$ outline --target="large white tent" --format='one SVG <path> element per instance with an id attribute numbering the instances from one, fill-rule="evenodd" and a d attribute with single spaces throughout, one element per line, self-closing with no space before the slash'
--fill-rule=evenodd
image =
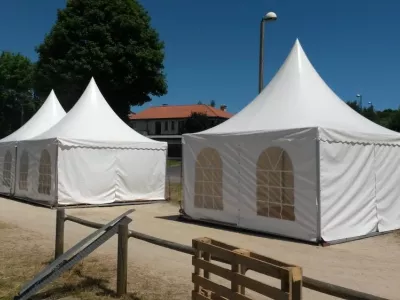
<path id="1" fill-rule="evenodd" d="M 337 241 L 400 228 L 400 135 L 368 120 L 353 110 L 330 89 L 314 69 L 297 40 L 285 62 L 265 89 L 240 112 L 220 125 L 199 133 L 183 135 L 184 175 L 185 188 L 183 205 L 185 213 L 195 219 L 224 222 L 230 225 L 310 241 Z"/>
<path id="2" fill-rule="evenodd" d="M 44 133 L 32 139 L 20 143 L 20 150 L 29 152 L 29 177 L 27 189 L 16 189 L 17 196 L 35 200 L 43 201 L 51 205 L 99 204 L 112 203 L 118 201 L 151 200 L 160 200 L 165 199 L 165 184 L 167 144 L 149 139 L 139 134 L 122 121 L 113 111 L 106 101 L 92 78 L 89 84 L 79 100 L 61 121 Z M 17 166 L 22 162 L 18 155 Z"/>
<path id="3" fill-rule="evenodd" d="M 16 159 L 18 148 L 18 142 L 29 139 L 42 133 L 47 130 L 61 120 L 66 114 L 66 113 L 60 104 L 53 90 L 52 90 L 46 100 L 41 107 L 32 118 L 17 130 L 0 141 L 0 156 L 2 160 L 0 164 L 2 179 L 0 182 L 0 193 L 8 195 L 13 194 L 15 187 Z M 24 185 L 26 180 L 22 180 L 20 184 Z M 24 177 L 26 173 L 21 176 Z"/>

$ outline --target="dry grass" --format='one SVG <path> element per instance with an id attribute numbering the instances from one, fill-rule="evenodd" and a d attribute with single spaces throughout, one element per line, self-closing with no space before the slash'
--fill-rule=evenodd
<path id="1" fill-rule="evenodd" d="M 26 282 L 30 280 L 51 261 L 53 255 L 52 250 L 53 244 L 48 241 L 42 239 L 40 235 L 25 231 L 19 228 L 0 222 L 0 300 L 12 299 Z M 59 278 L 48 285 L 31 299 L 35 300 L 44 299 L 57 299 L 69 296 L 85 300 L 102 300 L 115 298 L 116 270 L 116 262 L 114 257 L 101 256 L 94 253 L 77 265 L 71 270 L 66 272 Z M 133 291 L 121 299 L 130 300 L 146 300 L 173 299 L 174 293 L 166 289 L 155 290 L 156 282 L 160 283 L 160 279 L 141 273 L 145 270 L 138 270 L 129 266 L 130 271 L 134 271 L 136 274 L 140 271 L 140 278 L 130 286 L 129 281 L 133 276 L 129 273 L 128 283 L 128 290 L 143 291 L 139 293 Z"/>

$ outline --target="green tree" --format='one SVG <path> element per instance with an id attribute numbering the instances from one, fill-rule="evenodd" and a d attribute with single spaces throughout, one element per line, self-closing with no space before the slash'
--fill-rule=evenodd
<path id="1" fill-rule="evenodd" d="M 215 100 L 211 100 L 210 102 L 210 106 L 213 107 L 217 106 L 216 105 L 216 104 Z"/>
<path id="2" fill-rule="evenodd" d="M 199 102 L 196 104 L 201 105 L 203 104 L 202 101 L 197 101 Z"/>
<path id="3" fill-rule="evenodd" d="M 388 121 L 387 128 L 388 128 L 395 131 L 400 132 L 400 107 L 398 110 L 394 110 L 390 116 L 389 120 Z"/>
<path id="4" fill-rule="evenodd" d="M 130 110 L 130 106 L 141 105 L 151 100 L 150 95 L 159 96 L 167 94 L 167 85 L 164 72 L 164 44 L 160 41 L 157 32 L 150 26 L 150 17 L 143 7 L 135 0 L 68 0 L 65 9 L 59 10 L 57 21 L 41 45 L 36 48 L 39 58 L 37 64 L 35 80 L 35 89 L 39 96 L 45 97 L 53 87 L 64 107 L 68 111 L 76 102 L 93 75 L 101 91 L 113 109 L 123 120 L 128 121 L 127 116 Z"/>
<path id="5" fill-rule="evenodd" d="M 35 112 L 37 108 L 34 101 L 33 92 L 33 83 L 32 81 L 33 77 L 34 65 L 28 58 L 21 55 L 9 52 L 2 52 L 0 55 L 0 136 L 3 137 L 15 131 L 31 117 Z"/>
<path id="6" fill-rule="evenodd" d="M 184 130 L 185 133 L 193 133 L 202 131 L 207 129 L 211 127 L 211 123 L 208 116 L 206 114 L 193 112 L 187 120 L 185 121 Z"/>

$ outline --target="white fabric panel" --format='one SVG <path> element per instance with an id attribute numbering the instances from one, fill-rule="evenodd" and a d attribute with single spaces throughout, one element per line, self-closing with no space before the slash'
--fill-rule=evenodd
<path id="1" fill-rule="evenodd" d="M 165 194 L 167 150 L 158 150 L 136 149 L 132 150 L 120 149 L 117 155 L 117 171 L 117 187 L 118 185 L 116 201 L 137 200 L 165 200 Z"/>
<path id="2" fill-rule="evenodd" d="M 165 193 L 166 151 L 153 150 L 103 148 L 102 149 L 94 148 L 70 147 L 60 146 L 59 150 L 58 175 L 58 201 L 61 205 L 84 204 L 103 204 L 118 201 L 149 200 L 160 200 L 165 199 Z"/>
<path id="3" fill-rule="evenodd" d="M 345 132 L 350 130 L 358 134 L 346 136 L 357 141 L 381 141 L 387 143 L 395 143 L 400 145 L 400 134 L 383 127 L 369 120 L 356 112 L 351 108 L 334 93 L 319 75 L 309 60 L 298 40 L 296 40 L 292 50 L 279 70 L 267 86 L 244 108 L 228 120 L 219 125 L 202 132 L 201 134 L 232 134 L 265 131 L 271 131 L 313 127 L 328 128 Z"/>
<path id="4" fill-rule="evenodd" d="M 365 144 L 334 143 L 320 141 L 320 147 L 321 217 L 322 238 L 326 241 L 330 241 L 360 236 L 375 232 L 378 224 L 375 189 L 374 154 L 374 146 Z"/>
<path id="5" fill-rule="evenodd" d="M 313 128 L 300 131 L 275 132 L 254 134 L 244 136 L 240 136 L 240 193 L 239 197 L 240 209 L 240 227 L 248 228 L 308 241 L 315 241 L 317 237 L 318 216 L 317 211 L 317 192 L 316 180 L 317 176 L 316 151 L 316 134 L 317 130 Z M 295 214 L 295 221 L 283 220 L 257 215 L 257 180 L 256 176 L 257 172 L 257 162 L 261 153 L 269 147 L 279 147 L 286 151 L 292 161 L 294 177 L 294 192 Z"/>
<path id="6" fill-rule="evenodd" d="M 29 139 L 34 137 L 42 133 L 50 128 L 62 119 L 66 114 L 66 113 L 60 104 L 53 90 L 52 90 L 46 100 L 35 114 L 24 125 L 14 132 L 1 140 L 0 139 L 0 143 L 15 141 L 19 141 Z"/>
<path id="7" fill-rule="evenodd" d="M 233 138 L 209 137 L 205 139 L 199 136 L 184 135 L 183 140 L 184 194 L 183 208 L 188 215 L 195 219 L 205 219 L 229 223 L 237 225 L 239 216 L 238 204 L 239 184 L 239 175 L 237 171 L 239 166 L 238 146 Z M 222 175 L 223 188 L 222 192 L 223 200 L 223 210 L 218 210 L 199 208 L 194 207 L 195 176 L 196 166 L 196 161 L 199 154 L 204 148 L 212 148 L 217 150 L 222 160 L 223 176 Z"/>
<path id="8" fill-rule="evenodd" d="M 376 187 L 377 208 L 379 223 L 378 227 L 380 232 L 383 232 L 398 229 L 400 228 L 400 181 L 399 183 L 400 175 L 400 148 L 398 147 L 376 145 L 375 150 Z"/>
<path id="9" fill-rule="evenodd" d="M 57 191 L 56 189 L 57 175 L 56 163 L 57 161 L 57 141 L 53 139 L 51 140 L 47 140 L 35 142 L 29 141 L 18 142 L 18 153 L 16 168 L 17 172 L 16 174 L 15 195 L 20 198 L 23 198 L 46 202 L 48 204 L 55 204 Z M 47 150 L 50 155 L 51 161 L 51 184 L 50 195 L 39 193 L 39 171 L 41 155 L 43 150 Z M 22 152 L 27 151 L 29 159 L 28 178 L 28 190 L 21 190 L 19 187 L 20 174 L 19 174 Z"/>
<path id="10" fill-rule="evenodd" d="M 84 92 L 74 106 L 62 120 L 45 132 L 35 137 L 34 140 L 57 138 L 66 142 L 71 141 L 70 146 L 76 146 L 73 141 L 82 143 L 87 147 L 98 147 L 100 142 L 103 146 L 114 147 L 120 146 L 125 148 L 127 144 L 142 143 L 148 143 L 148 149 L 154 145 L 158 148 L 166 147 L 166 142 L 158 142 L 148 138 L 138 133 L 121 120 L 114 112 L 101 93 L 93 78 L 92 78 Z"/>
<path id="11" fill-rule="evenodd" d="M 18 145 L 14 142 L 8 142 L 4 143 L 0 143 L 0 194 L 8 195 L 12 194 L 14 190 L 15 178 L 15 174 L 16 152 L 16 145 Z M 9 187 L 5 185 L 4 178 L 6 174 L 4 169 L 5 165 L 5 158 L 8 151 L 11 155 L 12 157 L 11 164 L 10 185 Z"/>

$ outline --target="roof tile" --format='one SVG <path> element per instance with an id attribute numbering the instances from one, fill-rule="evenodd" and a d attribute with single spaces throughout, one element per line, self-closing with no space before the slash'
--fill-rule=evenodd
<path id="1" fill-rule="evenodd" d="M 198 104 L 194 105 L 187 105 L 157 106 L 148 108 L 141 112 L 134 114 L 130 114 L 129 117 L 130 120 L 157 119 L 174 119 L 185 118 L 189 117 L 193 113 L 203 113 L 210 117 L 231 118 L 233 114 L 223 110 L 203 104 Z"/>

